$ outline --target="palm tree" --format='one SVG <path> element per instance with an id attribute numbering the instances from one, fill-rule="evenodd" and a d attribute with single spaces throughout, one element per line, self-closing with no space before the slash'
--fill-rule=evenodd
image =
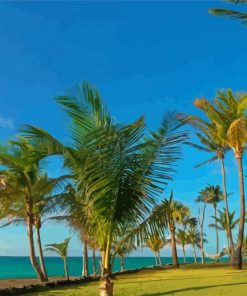
<path id="1" fill-rule="evenodd" d="M 188 241 L 191 245 L 193 249 L 194 259 L 195 263 L 197 263 L 197 260 L 196 247 L 200 247 L 201 237 L 200 238 L 200 233 L 195 224 L 191 224 L 189 229 L 188 232 Z"/>
<path id="2" fill-rule="evenodd" d="M 172 251 L 173 265 L 177 268 L 179 268 L 178 257 L 177 257 L 176 236 L 176 224 L 181 224 L 187 219 L 185 218 L 190 216 L 190 214 L 189 209 L 181 203 L 173 200 L 173 194 L 171 194 L 170 198 L 166 199 L 165 200 L 166 207 L 166 211 L 165 213 L 167 221 L 170 234 L 170 240 Z"/>
<path id="3" fill-rule="evenodd" d="M 178 228 L 177 237 L 177 241 L 181 244 L 183 252 L 184 262 L 185 263 L 187 263 L 186 258 L 185 247 L 188 243 L 188 234 L 185 230 L 179 229 Z"/>
<path id="4" fill-rule="evenodd" d="M 203 99 L 199 100 L 201 108 L 214 125 L 217 126 L 220 131 L 217 135 L 218 138 L 233 151 L 238 166 L 240 201 L 240 213 L 238 241 L 233 256 L 232 254 L 231 263 L 234 268 L 241 269 L 242 267 L 242 248 L 244 233 L 245 207 L 244 179 L 243 174 L 243 166 L 242 162 L 244 149 L 247 139 L 246 125 L 247 125 L 246 111 L 247 107 L 247 94 L 235 94 L 230 90 L 225 91 L 219 91 L 214 101 L 214 105 Z"/>
<path id="5" fill-rule="evenodd" d="M 245 26 L 247 23 L 247 13 L 245 12 L 232 10 L 228 9 L 216 8 L 211 8 L 213 9 L 209 9 L 209 12 L 214 15 L 217 16 L 222 16 L 226 17 L 240 20 L 242 24 L 243 23 Z M 247 0 L 227 0 L 227 2 L 231 2 L 235 4 L 246 4 L 247 2 Z"/>
<path id="6" fill-rule="evenodd" d="M 222 212 L 222 210 L 218 210 L 218 214 L 219 214 L 217 218 L 216 217 L 217 222 L 217 226 L 219 230 L 227 232 L 226 233 L 226 234 L 228 245 L 228 254 L 230 254 L 230 242 L 228 232 L 227 230 L 228 228 L 226 216 L 226 212 L 224 208 Z M 239 222 L 239 219 L 234 220 L 235 211 L 234 211 L 229 215 L 230 221 L 230 227 L 231 231 L 235 229 Z M 211 227 L 216 228 L 216 224 L 214 223 L 213 223 L 208 226 Z"/>
<path id="7" fill-rule="evenodd" d="M 56 253 L 62 258 L 64 265 L 65 278 L 66 277 L 68 281 L 69 279 L 69 275 L 67 263 L 68 249 L 69 244 L 70 240 L 70 238 L 68 238 L 63 241 L 65 242 L 52 244 L 45 245 L 45 247 L 44 251 L 51 251 Z"/>
<path id="8" fill-rule="evenodd" d="M 156 265 L 162 265 L 161 259 L 160 256 L 160 251 L 166 244 L 166 239 L 162 237 L 159 236 L 159 234 L 152 234 L 154 235 L 150 235 L 148 239 L 146 241 L 146 246 L 151 249 L 155 256 Z"/>
<path id="9" fill-rule="evenodd" d="M 54 194 L 55 190 L 57 192 L 61 187 L 63 183 L 70 175 L 64 175 L 60 177 L 56 178 L 50 178 L 45 174 L 39 174 L 30 189 L 30 196 L 32 197 L 33 217 L 33 224 L 36 230 L 37 238 L 37 243 L 39 255 L 40 266 L 43 273 L 48 280 L 44 259 L 43 253 L 40 233 L 42 225 L 47 219 L 47 215 L 54 213 L 59 202 L 60 194 Z M 22 224 L 26 225 L 26 206 L 24 200 L 21 198 L 19 201 L 16 197 L 14 201 L 10 203 L 1 214 L 0 219 L 8 219 L 7 223 L 3 223 L 0 227 L 4 227 L 8 226 L 12 224 L 17 225 Z M 17 198 L 19 195 L 19 190 L 17 187 L 15 192 L 12 190 L 11 194 L 15 195 Z M 6 198 L 10 197 L 6 193 Z"/>
<path id="10" fill-rule="evenodd" d="M 79 189 L 78 201 L 88 201 L 86 205 L 90 211 L 92 222 L 97 225 L 95 234 L 97 235 L 101 250 L 102 262 L 102 276 L 100 286 L 100 295 L 113 295 L 113 284 L 111 272 L 111 251 L 114 238 L 123 233 L 124 229 L 134 228 L 141 224 L 151 212 L 157 200 L 168 181 L 172 179 L 172 166 L 179 157 L 180 151 L 178 144 L 186 139 L 186 133 L 177 131 L 187 120 L 173 113 L 165 115 L 159 129 L 153 132 L 146 131 L 143 118 L 131 124 L 125 125 L 116 123 L 102 104 L 99 93 L 84 82 L 82 85 L 78 86 L 71 96 L 64 96 L 57 99 L 72 119 L 72 133 L 71 138 L 75 148 L 67 147 L 45 131 L 31 126 L 26 127 L 26 135 L 47 147 L 47 154 L 64 154 L 65 163 L 71 170 Z"/>
<path id="11" fill-rule="evenodd" d="M 124 271 L 125 269 L 124 258 L 130 253 L 136 249 L 136 246 L 128 241 L 122 241 L 119 243 L 120 242 L 115 242 L 113 243 L 112 258 L 112 266 L 114 261 L 114 260 L 116 256 L 119 256 L 121 261 L 121 271 Z"/>
<path id="12" fill-rule="evenodd" d="M 218 230 L 217 211 L 217 205 L 222 199 L 222 193 L 219 186 L 207 185 L 202 191 L 201 190 L 197 199 L 198 202 L 203 202 L 207 204 L 212 204 L 214 209 L 214 214 L 216 234 L 216 254 L 220 253 L 219 252 L 219 239 Z"/>
<path id="13" fill-rule="evenodd" d="M 19 212 L 15 209 L 19 209 L 20 215 L 17 217 L 25 220 L 29 242 L 30 258 L 31 263 L 37 275 L 42 282 L 47 281 L 47 277 L 45 273 L 45 268 L 43 271 L 39 265 L 35 254 L 34 239 L 33 235 L 35 224 L 35 210 L 34 208 L 35 200 L 33 192 L 39 178 L 41 170 L 40 160 L 43 158 L 43 151 L 41 147 L 35 146 L 30 142 L 25 139 L 21 139 L 18 141 L 12 141 L 8 147 L 1 147 L 0 156 L 0 164 L 5 168 L 0 172 L 8 181 L 5 188 L 1 193 L 2 197 L 1 202 L 4 209 L 2 216 L 3 219 L 7 213 L 12 218 Z"/>
<path id="14" fill-rule="evenodd" d="M 194 101 L 194 105 L 208 114 L 211 114 L 207 117 L 207 121 L 199 117 L 194 116 L 190 122 L 192 126 L 198 130 L 196 134 L 199 139 L 201 143 L 200 145 L 192 143 L 188 143 L 188 144 L 201 151 L 214 154 L 214 156 L 207 160 L 195 166 L 197 168 L 209 163 L 219 160 L 220 161 L 222 178 L 223 197 L 224 199 L 228 229 L 228 234 L 230 242 L 230 253 L 233 254 L 234 250 L 234 246 L 232 234 L 230 227 L 229 228 L 230 223 L 228 202 L 228 198 L 226 182 L 225 160 L 225 156 L 229 148 L 226 142 L 222 138 L 222 129 L 220 124 L 215 125 L 211 120 L 210 117 L 216 117 L 220 118 L 220 115 L 215 108 L 211 105 L 204 99 L 198 99 Z M 202 253 L 202 262 L 204 257 Z"/>

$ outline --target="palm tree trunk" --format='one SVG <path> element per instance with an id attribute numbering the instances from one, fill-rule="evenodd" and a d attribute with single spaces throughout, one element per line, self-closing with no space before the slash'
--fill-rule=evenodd
<path id="1" fill-rule="evenodd" d="M 34 245 L 33 230 L 33 216 L 31 211 L 29 211 L 29 212 L 27 215 L 27 231 L 29 243 L 30 259 L 32 265 L 38 277 L 41 282 L 46 282 L 46 278 L 41 269 L 38 263 L 36 258 Z"/>
<path id="2" fill-rule="evenodd" d="M 179 266 L 177 254 L 176 242 L 175 231 L 175 225 L 171 224 L 169 226 L 170 230 L 171 240 L 171 244 L 172 252 L 173 266 L 175 266 L 177 268 L 179 268 Z"/>
<path id="3" fill-rule="evenodd" d="M 67 262 L 66 257 L 63 257 L 64 264 L 64 268 L 65 276 L 69 282 L 69 276 Z"/>
<path id="4" fill-rule="evenodd" d="M 230 240 L 228 236 L 228 232 L 226 230 L 227 242 L 228 250 L 229 260 L 231 263 L 231 255 L 230 244 Z"/>
<path id="5" fill-rule="evenodd" d="M 200 227 L 200 241 L 201 257 L 201 263 L 204 264 L 205 264 L 205 259 L 204 248 L 203 231 L 204 221 L 205 215 L 206 205 L 203 206 L 202 214 L 202 218 L 200 218 L 200 207 L 199 210 L 199 215 L 198 219 Z"/>
<path id="6" fill-rule="evenodd" d="M 87 238 L 88 237 L 84 236 L 83 243 L 83 274 L 81 274 L 85 277 L 88 277 L 89 273 L 88 272 L 88 243 Z"/>
<path id="7" fill-rule="evenodd" d="M 244 184 L 243 170 L 242 161 L 242 155 L 241 157 L 237 157 L 238 169 L 239 181 L 240 201 L 240 209 L 239 228 L 238 240 L 237 244 L 236 249 L 235 249 L 232 261 L 232 267 L 236 269 L 242 269 L 242 250 L 244 233 L 245 215 L 245 203 Z"/>
<path id="8" fill-rule="evenodd" d="M 184 260 L 185 265 L 187 263 L 186 258 L 185 247 L 186 246 L 182 245 L 183 254 Z"/>
<path id="9" fill-rule="evenodd" d="M 226 216 L 227 228 L 227 235 L 229 238 L 229 244 L 230 258 L 231 258 L 234 252 L 234 245 L 233 241 L 232 232 L 230 225 L 230 217 L 229 213 L 228 200 L 226 182 L 226 174 L 225 170 L 224 157 L 223 157 L 219 160 L 221 160 L 222 181 L 223 189 L 223 194 L 225 205 Z"/>
<path id="10" fill-rule="evenodd" d="M 216 237 L 216 254 L 219 254 L 219 238 L 218 229 L 217 214 L 217 206 L 218 205 L 214 204 L 215 220 Z M 216 262 L 219 262 L 219 258 L 218 259 L 217 257 Z"/>
<path id="11" fill-rule="evenodd" d="M 124 266 L 124 257 L 122 254 L 121 259 L 121 271 L 124 271 L 125 267 Z"/>
<path id="12" fill-rule="evenodd" d="M 93 266 L 93 276 L 96 277 L 97 270 L 96 269 L 96 262 L 95 249 L 93 248 L 92 252 Z"/>
<path id="13" fill-rule="evenodd" d="M 194 258 L 194 262 L 197 263 L 197 256 L 195 248 L 195 247 L 194 243 L 192 246 L 193 248 Z"/>
<path id="14" fill-rule="evenodd" d="M 37 242 L 39 253 L 40 262 L 41 266 L 42 273 L 43 273 L 46 279 L 47 282 L 48 280 L 47 273 L 45 264 L 44 259 L 42 246 L 40 232 L 40 228 L 38 225 L 36 229 L 37 233 Z"/>
<path id="15" fill-rule="evenodd" d="M 155 257 L 155 265 L 158 265 L 157 255 L 155 251 L 154 253 Z"/>
<path id="16" fill-rule="evenodd" d="M 109 234 L 107 240 L 105 249 L 102 253 L 104 254 L 104 258 L 102 258 L 102 273 L 100 283 L 100 289 L 99 287 L 100 292 L 100 296 L 113 296 L 113 285 L 114 287 L 113 279 L 110 268 L 110 258 L 111 242 L 111 238 L 112 240 L 111 234 Z"/>
<path id="17" fill-rule="evenodd" d="M 160 254 L 160 252 L 157 252 L 158 264 L 159 265 L 161 266 L 162 264 Z"/>

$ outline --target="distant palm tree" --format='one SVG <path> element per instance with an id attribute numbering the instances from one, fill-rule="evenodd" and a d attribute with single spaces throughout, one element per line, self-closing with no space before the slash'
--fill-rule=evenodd
<path id="1" fill-rule="evenodd" d="M 217 205 L 222 199 L 223 194 L 222 193 L 219 186 L 207 185 L 202 191 L 201 190 L 197 199 L 198 202 L 203 202 L 207 204 L 212 204 L 214 209 L 215 228 L 216 230 L 216 254 L 220 253 L 219 252 L 219 238 L 218 229 L 217 210 Z"/>
<path id="2" fill-rule="evenodd" d="M 165 238 L 160 237 L 158 234 L 152 234 L 146 241 L 146 246 L 151 249 L 155 256 L 156 265 L 162 265 L 161 259 L 160 256 L 160 251 L 166 244 L 167 243 Z"/>
<path id="3" fill-rule="evenodd" d="M 124 271 L 125 269 L 125 264 L 124 260 L 127 255 L 136 249 L 136 247 L 134 244 L 127 241 L 121 241 L 120 243 L 118 242 L 114 242 L 113 247 L 112 253 L 113 253 L 112 257 L 112 261 L 114 261 L 115 257 L 118 256 L 120 257 L 121 263 L 121 271 Z M 112 263 L 113 265 L 113 262 Z"/>
<path id="4" fill-rule="evenodd" d="M 62 258 L 64 265 L 65 278 L 66 277 L 68 281 L 69 279 L 69 275 L 67 263 L 68 249 L 69 244 L 70 240 L 70 238 L 68 238 L 64 240 L 65 241 L 61 243 L 57 243 L 45 245 L 45 247 L 44 251 L 51 251 L 56 253 Z"/>
<path id="5" fill-rule="evenodd" d="M 189 229 L 188 232 L 188 240 L 189 244 L 191 244 L 193 250 L 194 258 L 194 262 L 197 263 L 197 260 L 196 247 L 199 247 L 200 249 L 200 241 L 201 243 L 200 233 L 195 224 L 191 224 Z"/>
<path id="6" fill-rule="evenodd" d="M 183 252 L 184 262 L 185 263 L 187 263 L 186 259 L 185 246 L 189 243 L 189 239 L 188 234 L 185 230 L 179 229 L 178 228 L 177 236 L 177 240 L 179 244 L 181 244 Z"/>
<path id="7" fill-rule="evenodd" d="M 228 9 L 220 8 L 211 8 L 213 9 L 209 9 L 209 12 L 216 16 L 222 16 L 226 17 L 240 20 L 244 25 L 247 25 L 247 12 L 237 11 Z M 247 0 L 227 0 L 227 2 L 231 2 L 235 4 L 246 4 L 247 2 Z"/>
<path id="8" fill-rule="evenodd" d="M 228 243 L 228 255 L 230 252 L 230 245 L 228 233 L 227 228 L 228 228 L 226 218 L 226 213 L 225 209 L 221 210 L 218 210 L 218 214 L 219 214 L 217 218 L 216 217 L 217 222 L 217 226 L 219 230 L 227 232 L 226 233 L 226 235 Z M 239 219 L 234 220 L 235 211 L 234 210 L 231 214 L 230 212 L 230 227 L 231 231 L 235 229 L 239 222 Z M 216 224 L 214 223 L 210 224 L 209 223 L 209 227 L 211 227 L 216 228 Z"/>

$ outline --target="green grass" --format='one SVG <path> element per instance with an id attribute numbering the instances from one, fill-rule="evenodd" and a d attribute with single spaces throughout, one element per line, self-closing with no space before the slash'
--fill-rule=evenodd
<path id="1" fill-rule="evenodd" d="M 115 291 L 114 295 L 119 296 L 138 296 L 142 295 L 151 296 L 157 296 L 174 295 L 178 296 L 205 295 L 211 295 L 216 296 L 221 295 L 226 296 L 247 295 L 247 271 L 245 270 L 239 271 L 233 270 L 228 267 L 222 267 L 214 268 L 210 267 L 201 269 L 197 268 L 186 267 L 179 270 L 164 270 L 142 271 L 135 274 L 121 275 L 115 282 Z M 93 296 L 98 295 L 98 281 L 81 286 L 76 286 L 60 289 L 53 289 L 48 291 L 31 294 L 28 295 L 39 296 Z"/>

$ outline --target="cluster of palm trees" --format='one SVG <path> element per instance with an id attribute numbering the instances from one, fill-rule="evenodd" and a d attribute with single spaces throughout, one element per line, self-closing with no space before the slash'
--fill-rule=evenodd
<path id="1" fill-rule="evenodd" d="M 181 143 L 187 139 L 187 133 L 180 128 L 189 120 L 180 114 L 172 113 L 165 113 L 160 126 L 156 131 L 151 131 L 146 128 L 143 116 L 131 124 L 121 124 L 112 117 L 103 103 L 98 92 L 87 83 L 83 82 L 72 90 L 69 95 L 60 97 L 56 99 L 71 119 L 70 136 L 69 145 L 65 144 L 43 129 L 32 126 L 24 126 L 19 137 L 0 148 L 1 180 L 1 192 L 0 217 L 3 221 L 2 226 L 6 226 L 10 224 L 24 224 L 27 228 L 31 263 L 39 278 L 43 282 L 48 280 L 44 259 L 40 233 L 43 223 L 47 220 L 65 221 L 71 228 L 79 234 L 84 246 L 84 275 L 88 276 L 87 255 L 89 246 L 94 252 L 99 249 L 101 257 L 101 272 L 100 295 L 112 295 L 113 291 L 112 270 L 113 260 L 116 255 L 123 256 L 130 251 L 128 247 L 123 248 L 123 242 L 133 243 L 137 246 L 143 245 L 146 238 L 153 234 L 162 233 L 164 229 L 170 228 L 172 244 L 174 240 L 175 222 L 179 219 L 179 215 L 174 215 L 167 207 L 168 203 L 173 208 L 174 204 L 171 199 L 158 202 L 168 182 L 174 178 L 174 166 L 181 156 Z M 50 178 L 46 169 L 46 158 L 55 155 L 62 156 L 64 167 L 69 174 L 56 178 Z M 58 244 L 48 246 L 59 253 Z M 35 236 L 37 241 L 39 261 L 36 256 Z M 65 253 L 61 257 L 66 258 Z"/>
<path id="2" fill-rule="evenodd" d="M 211 204 L 214 210 L 214 223 L 210 226 L 216 228 L 216 253 L 219 253 L 218 230 L 226 231 L 232 265 L 241 268 L 244 251 L 244 227 L 245 203 L 242 159 L 247 138 L 246 129 L 246 117 L 247 95 L 234 95 L 231 91 L 219 92 L 213 104 L 205 99 L 196 100 L 195 105 L 203 111 L 206 119 L 174 113 L 165 113 L 160 126 L 155 132 L 148 130 L 142 117 L 129 124 L 121 124 L 114 119 L 104 105 L 98 92 L 87 83 L 83 82 L 66 95 L 55 99 L 71 119 L 70 139 L 67 145 L 43 129 L 28 125 L 23 128 L 17 138 L 6 145 L 0 147 L 0 190 L 1 195 L 0 216 L 2 227 L 12 224 L 24 224 L 27 228 L 31 264 L 42 283 L 48 280 L 44 258 L 40 231 L 44 222 L 48 220 L 63 221 L 78 233 L 83 245 L 83 275 L 88 277 L 88 249 L 92 250 L 94 275 L 96 275 L 96 251 L 100 252 L 101 270 L 100 295 L 113 295 L 113 280 L 112 269 L 115 256 L 121 257 L 121 269 L 124 270 L 124 257 L 135 249 L 147 246 L 154 252 L 157 264 L 161 264 L 160 249 L 167 244 L 171 245 L 173 265 L 178 268 L 177 244 L 181 244 L 186 262 L 185 245 L 192 245 L 195 261 L 197 261 L 196 247 L 200 248 L 203 264 L 205 235 L 203 229 L 206 205 Z M 188 133 L 182 129 L 188 122 L 198 130 L 197 134 L 202 144 L 190 144 L 199 149 L 216 154 L 210 161 L 219 159 L 222 167 L 223 193 L 218 186 L 208 186 L 201 191 L 196 201 L 202 204 L 198 219 L 191 217 L 189 207 L 173 199 L 173 194 L 168 198 L 161 198 L 167 183 L 174 178 L 174 166 L 181 157 L 181 143 L 188 143 Z M 234 212 L 229 212 L 224 161 L 225 154 L 231 149 L 233 150 L 239 169 L 241 211 L 239 220 L 234 221 Z M 49 177 L 46 166 L 46 159 L 55 155 L 62 157 L 66 174 L 56 178 Z M 62 243 L 46 245 L 45 250 L 53 250 L 61 256 L 64 262 L 66 276 L 69 277 L 66 261 L 69 239 Z M 237 244 L 233 242 L 232 230 L 239 224 L 239 232 Z M 217 212 L 217 203 L 223 199 L 225 203 L 225 209 Z M 39 260 L 36 256 L 35 238 L 36 236 Z M 165 230 L 169 232 L 169 238 L 164 237 Z"/>

